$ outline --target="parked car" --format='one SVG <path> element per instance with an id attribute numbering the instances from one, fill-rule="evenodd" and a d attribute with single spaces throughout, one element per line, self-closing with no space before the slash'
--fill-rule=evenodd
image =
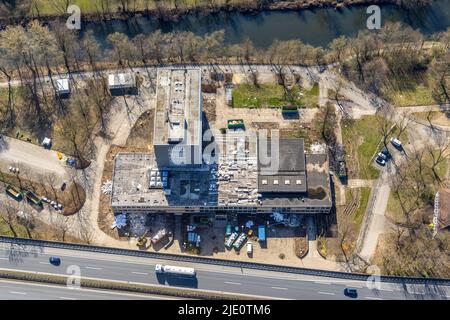
<path id="1" fill-rule="evenodd" d="M 248 242 L 247 245 L 247 253 L 250 257 L 252 255 L 253 251 L 253 249 L 252 242 Z"/>
<path id="2" fill-rule="evenodd" d="M 402 144 L 400 140 L 396 138 L 391 138 L 390 140 L 392 145 L 398 149 L 401 149 L 402 148 Z"/>
<path id="3" fill-rule="evenodd" d="M 380 151 L 377 155 L 377 157 L 382 159 L 386 161 L 388 157 L 383 153 L 381 152 Z"/>
<path id="4" fill-rule="evenodd" d="M 353 288 L 345 288 L 344 291 L 344 295 L 352 298 L 357 298 L 358 294 L 357 293 L 357 289 Z"/>
<path id="5" fill-rule="evenodd" d="M 49 258 L 50 265 L 51 264 L 55 266 L 59 266 L 61 263 L 61 259 L 58 257 L 53 256 Z"/>
<path id="6" fill-rule="evenodd" d="M 382 166 L 385 166 L 386 162 L 385 160 L 379 157 L 376 158 L 376 163 L 377 163 Z"/>
<path id="7" fill-rule="evenodd" d="M 388 147 L 384 147 L 381 151 L 381 153 L 385 155 L 387 158 L 391 158 L 392 156 L 390 152 L 387 148 Z"/>

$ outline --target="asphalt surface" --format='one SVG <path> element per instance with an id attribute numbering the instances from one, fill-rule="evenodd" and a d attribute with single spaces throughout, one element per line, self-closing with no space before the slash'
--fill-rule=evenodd
<path id="1" fill-rule="evenodd" d="M 63 286 L 23 282 L 4 280 L 0 280 L 0 300 L 156 300 L 165 299 L 165 297 L 152 295 L 138 294 L 88 289 L 83 288 L 77 289 L 73 289 Z"/>
<path id="2" fill-rule="evenodd" d="M 0 268 L 58 274 L 71 274 L 67 271 L 69 266 L 78 266 L 82 277 L 117 280 L 148 284 L 158 284 L 244 294 L 279 299 L 350 299 L 343 295 L 344 288 L 351 287 L 358 289 L 358 299 L 366 300 L 393 299 L 450 299 L 450 286 L 425 286 L 421 284 L 405 284 L 381 283 L 379 289 L 369 289 L 364 281 L 358 281 L 335 278 L 308 276 L 222 266 L 158 260 L 154 259 L 68 250 L 39 247 L 15 247 L 11 249 L 10 245 L 1 243 L 0 252 Z M 153 270 L 156 263 L 196 267 L 197 274 L 196 278 L 171 277 L 167 278 L 158 278 Z M 54 266 L 49 263 L 49 256 L 59 256 L 61 260 L 61 266 Z M 15 291 L 28 293 L 29 287 L 25 285 L 21 288 L 8 291 Z M 46 299 L 53 289 L 49 288 L 41 299 Z M 109 297 L 99 294 L 98 299 L 109 299 Z M 62 296 L 59 292 L 51 296 Z"/>

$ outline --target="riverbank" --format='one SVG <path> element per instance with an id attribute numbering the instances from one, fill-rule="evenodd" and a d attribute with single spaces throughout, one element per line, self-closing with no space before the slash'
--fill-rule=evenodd
<path id="1" fill-rule="evenodd" d="M 81 1 L 80 5 L 83 21 L 88 22 L 94 22 L 114 20 L 125 20 L 137 17 L 155 17 L 161 21 L 172 22 L 177 21 L 183 17 L 192 14 L 201 17 L 205 17 L 223 12 L 232 13 L 239 13 L 247 15 L 255 15 L 264 11 L 276 11 L 280 12 L 287 11 L 309 10 L 321 8 L 334 8 L 338 10 L 347 7 L 366 6 L 374 4 L 380 5 L 397 4 L 398 0 L 290 0 L 273 2 L 261 3 L 255 0 L 236 0 L 228 3 L 220 0 L 215 3 L 201 1 L 195 5 L 176 6 L 171 3 L 163 4 L 157 6 L 153 3 L 144 5 L 145 1 L 139 3 L 132 8 L 122 8 L 119 1 L 115 4 L 100 8 L 92 1 Z M 19 24 L 26 25 L 30 20 L 36 19 L 48 23 L 57 20 L 65 20 L 63 5 L 61 0 L 61 5 L 49 5 L 46 1 L 38 0 L 34 0 L 33 4 L 30 4 L 29 13 L 24 13 L 14 16 L 14 12 L 9 13 L 0 9 L 0 24 L 2 27 L 13 24 Z M 431 4 L 435 0 L 429 0 Z M 76 3 L 80 1 L 73 1 Z"/>

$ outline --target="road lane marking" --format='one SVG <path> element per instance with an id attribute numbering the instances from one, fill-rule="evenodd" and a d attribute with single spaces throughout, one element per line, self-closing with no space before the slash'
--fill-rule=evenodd
<path id="1" fill-rule="evenodd" d="M 50 263 L 48 262 L 38 262 L 41 264 L 50 265 Z"/>
<path id="2" fill-rule="evenodd" d="M 314 281 L 314 283 L 319 284 L 330 285 L 332 284 L 328 282 L 318 281 Z"/>
<path id="3" fill-rule="evenodd" d="M 61 297 L 63 296 L 59 297 L 59 299 L 70 300 L 78 300 L 76 298 L 66 297 Z"/>
<path id="4" fill-rule="evenodd" d="M 365 299 L 378 300 L 384 300 L 382 298 L 374 297 L 365 297 Z"/>
<path id="5" fill-rule="evenodd" d="M 133 270 L 132 274 L 144 275 L 148 275 L 148 273 L 140 272 L 134 272 Z"/>
<path id="6" fill-rule="evenodd" d="M 395 290 L 391 289 L 386 289 L 384 288 L 379 290 L 383 291 L 387 291 L 392 292 Z"/>
<path id="7" fill-rule="evenodd" d="M 272 289 L 283 290 L 288 290 L 288 288 L 278 287 L 271 287 Z"/>
<path id="8" fill-rule="evenodd" d="M 237 285 L 241 285 L 241 283 L 235 282 L 224 282 L 227 284 Z"/>
<path id="9" fill-rule="evenodd" d="M 409 292 L 409 294 L 424 295 L 427 293 L 421 292 Z"/>
<path id="10" fill-rule="evenodd" d="M 25 295 L 27 294 L 23 292 L 11 291 L 9 292 L 12 294 L 16 294 Z"/>
<path id="11" fill-rule="evenodd" d="M 321 294 L 330 295 L 335 295 L 335 293 L 328 292 L 324 292 L 320 291 L 317 293 Z"/>
<path id="12" fill-rule="evenodd" d="M 0 257 L 0 260 L 8 260 L 10 259 L 6 258 Z"/>
<path id="13" fill-rule="evenodd" d="M 88 269 L 97 270 L 102 270 L 102 268 L 94 267 L 87 266 L 84 268 Z"/>

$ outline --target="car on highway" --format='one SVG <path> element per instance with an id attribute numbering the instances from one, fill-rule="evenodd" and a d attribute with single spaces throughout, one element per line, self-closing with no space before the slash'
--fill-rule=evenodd
<path id="1" fill-rule="evenodd" d="M 51 264 L 55 266 L 59 266 L 61 263 L 61 259 L 59 257 L 53 256 L 49 258 L 50 265 Z"/>
<path id="2" fill-rule="evenodd" d="M 353 288 L 345 288 L 344 291 L 344 295 L 352 298 L 357 298 L 358 294 L 357 293 L 357 289 Z"/>

